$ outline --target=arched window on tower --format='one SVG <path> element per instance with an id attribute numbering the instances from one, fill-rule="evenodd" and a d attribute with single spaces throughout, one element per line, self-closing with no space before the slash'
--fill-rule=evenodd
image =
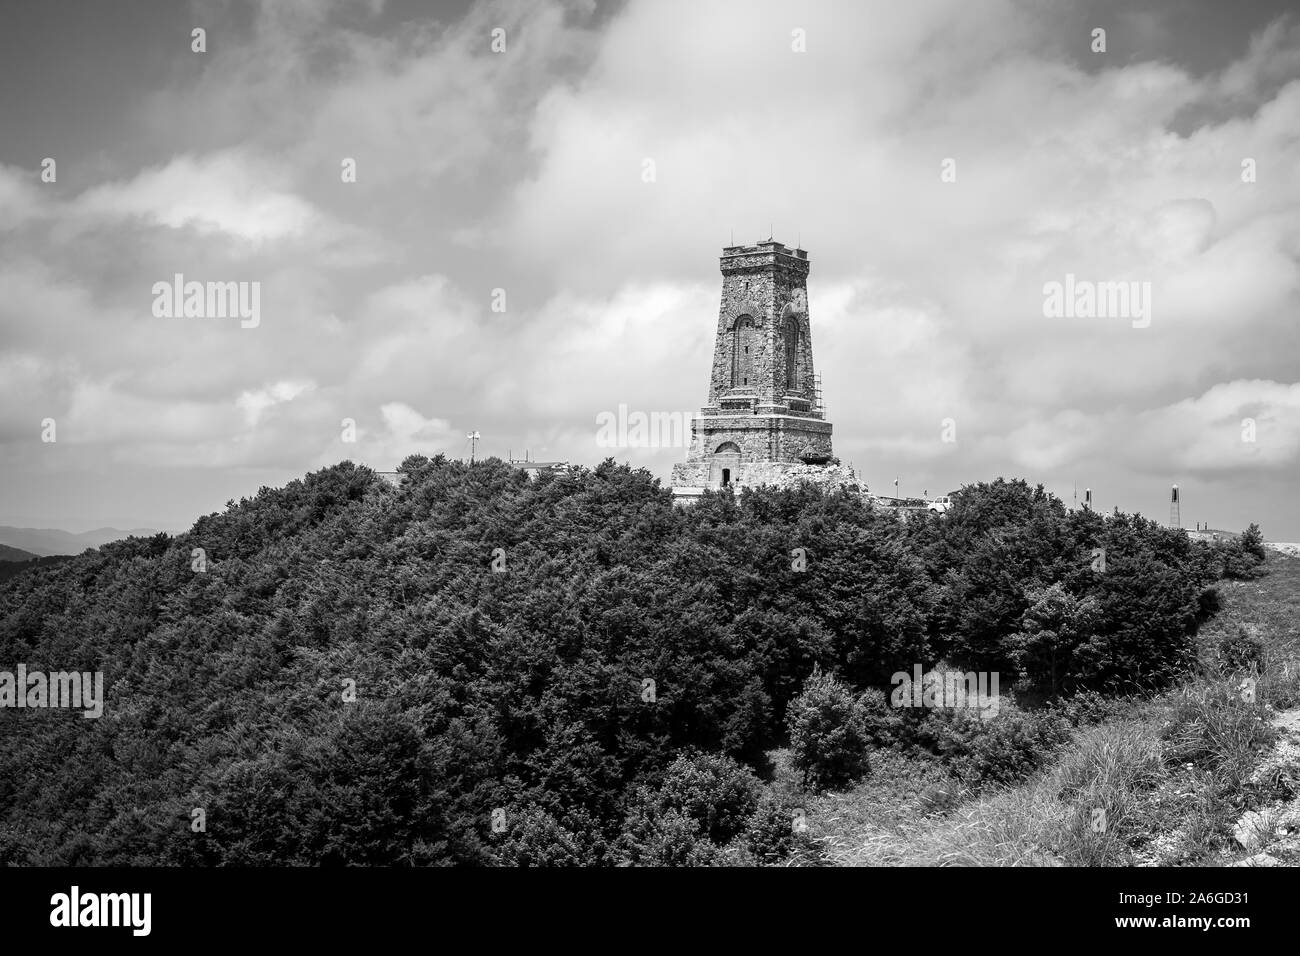
<path id="1" fill-rule="evenodd" d="M 753 318 L 747 314 L 737 317 L 733 328 L 732 387 L 743 387 L 753 384 L 755 352 L 758 344 Z"/>
<path id="2" fill-rule="evenodd" d="M 790 315 L 784 321 L 783 335 L 785 372 L 785 385 L 787 389 L 797 390 L 799 386 L 798 365 L 799 335 L 799 323 L 796 316 Z"/>

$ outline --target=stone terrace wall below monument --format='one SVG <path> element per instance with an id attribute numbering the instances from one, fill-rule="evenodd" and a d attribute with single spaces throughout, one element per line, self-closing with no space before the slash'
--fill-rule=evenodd
<path id="1" fill-rule="evenodd" d="M 671 481 L 672 486 L 696 488 L 708 486 L 710 481 L 710 463 L 706 461 L 699 461 L 695 462 L 679 463 L 673 466 Z"/>
<path id="2" fill-rule="evenodd" d="M 828 492 L 842 487 L 865 490 L 850 466 L 841 464 L 811 465 L 800 463 L 762 461 L 742 463 L 738 482 L 741 486 L 758 486 L 793 487 L 807 482 Z"/>
<path id="3" fill-rule="evenodd" d="M 781 488 L 795 487 L 803 483 L 809 483 L 825 491 L 833 491 L 843 487 L 866 492 L 866 486 L 859 480 L 851 467 L 843 464 L 812 465 L 796 462 L 761 461 L 741 463 L 737 480 L 734 484 L 737 488 L 746 487 L 771 486 Z M 672 486 L 687 488 L 709 487 L 709 467 L 707 463 L 684 463 L 673 466 Z"/>

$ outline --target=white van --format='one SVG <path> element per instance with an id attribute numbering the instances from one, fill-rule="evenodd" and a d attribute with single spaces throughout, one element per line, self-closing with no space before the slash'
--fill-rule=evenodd
<path id="1" fill-rule="evenodd" d="M 950 496 L 940 496 L 930 501 L 928 505 L 928 512 L 941 515 L 948 511 L 952 504 Z"/>

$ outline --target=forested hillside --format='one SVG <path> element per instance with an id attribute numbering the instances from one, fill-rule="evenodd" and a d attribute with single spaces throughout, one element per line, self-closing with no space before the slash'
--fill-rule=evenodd
<path id="1" fill-rule="evenodd" d="M 1213 583 L 1225 572 L 1250 575 L 1256 539 L 1214 549 L 1139 517 L 1072 512 L 1039 488 L 1000 480 L 963 489 L 947 517 L 899 522 L 848 491 L 827 496 L 812 489 L 711 494 L 682 509 L 649 473 L 609 463 L 532 480 L 495 459 L 475 464 L 411 457 L 398 490 L 348 462 L 199 519 L 188 534 L 122 541 L 0 583 L 0 669 L 104 671 L 104 717 L 84 720 L 78 712 L 0 709 L 0 864 L 407 864 L 756 862 L 790 852 L 789 815 L 761 786 L 766 751 L 787 743 L 787 709 L 816 667 L 856 689 L 889 688 L 891 673 L 940 664 L 1001 672 L 1003 695 L 1015 685 L 1027 707 L 1087 689 L 1111 693 L 1160 687 L 1191 664 L 1197 627 L 1218 608 Z M 934 718 L 904 710 L 896 718 L 915 723 Z M 907 737 L 917 747 L 934 738 L 918 731 Z"/>

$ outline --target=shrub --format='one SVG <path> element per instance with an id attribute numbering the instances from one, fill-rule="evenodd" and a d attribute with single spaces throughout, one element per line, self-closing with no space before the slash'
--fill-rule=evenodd
<path id="1" fill-rule="evenodd" d="M 504 866 L 551 867 L 600 865 L 606 862 L 608 848 L 596 820 L 584 812 L 578 810 L 559 819 L 542 809 L 530 806 L 508 816 L 510 825 L 504 840 L 497 853 L 499 863 Z"/>
<path id="2" fill-rule="evenodd" d="M 815 669 L 807 680 L 801 693 L 791 701 L 787 713 L 793 766 L 802 773 L 803 787 L 818 790 L 847 784 L 867 771 L 870 739 L 867 708 L 848 686 L 833 676 Z"/>
<path id="3" fill-rule="evenodd" d="M 1215 662 L 1223 672 L 1252 671 L 1258 673 L 1262 668 L 1264 649 L 1264 642 L 1242 625 L 1238 625 L 1234 630 L 1221 636 L 1214 646 L 1214 654 Z"/>
<path id="4" fill-rule="evenodd" d="M 704 835 L 698 822 L 677 809 L 659 810 L 654 807 L 652 800 L 643 800 L 628 817 L 614 850 L 614 860 L 618 865 L 675 867 L 708 866 L 718 861 L 718 847 Z M 651 796 L 643 792 L 642 797 Z"/>
<path id="5" fill-rule="evenodd" d="M 1100 606 L 1096 599 L 1089 597 L 1081 600 L 1057 583 L 1045 588 L 1032 588 L 1026 591 L 1025 600 L 1029 605 L 1020 619 L 1021 630 L 1004 641 L 1010 659 L 1031 685 L 1055 695 L 1077 670 L 1075 656 L 1080 646 L 1090 640 L 1099 625 Z"/>
<path id="6" fill-rule="evenodd" d="M 706 837 L 718 844 L 724 844 L 745 829 L 758 805 L 761 785 L 752 772 L 728 756 L 691 752 L 677 757 L 670 766 L 655 797 L 655 803 L 660 811 L 676 810 L 698 823 Z"/>
<path id="7" fill-rule="evenodd" d="M 1263 544 L 1262 534 L 1257 524 L 1252 523 L 1238 538 L 1221 546 L 1224 560 L 1223 571 L 1224 576 L 1232 579 L 1247 580 L 1259 577 L 1266 573 L 1264 566 L 1267 558 L 1267 552 Z"/>
<path id="8" fill-rule="evenodd" d="M 1264 545 L 1261 529 L 1257 523 L 1251 523 L 1242 533 L 1237 542 L 1243 553 L 1256 558 L 1261 562 L 1267 558 L 1267 551 Z"/>
<path id="9" fill-rule="evenodd" d="M 883 749 L 893 747 L 901 743 L 906 738 L 905 719 L 898 709 L 890 706 L 885 692 L 877 688 L 868 688 L 858 698 L 861 705 L 868 739 L 874 749 Z"/>
<path id="10" fill-rule="evenodd" d="M 753 865 L 756 861 L 748 856 L 747 848 L 734 842 L 734 838 L 748 830 L 759 807 L 762 785 L 752 772 L 726 755 L 689 751 L 678 756 L 667 769 L 658 787 L 639 786 L 613 851 L 614 861 L 620 865 L 672 866 Z M 723 855 L 721 848 L 730 844 L 732 850 Z"/>
<path id="11" fill-rule="evenodd" d="M 785 801 L 768 793 L 763 796 L 749 820 L 746 835 L 746 846 L 759 863 L 773 863 L 784 859 L 789 856 L 795 844 L 792 809 Z"/>
<path id="12" fill-rule="evenodd" d="M 1008 784 L 1024 779 L 1041 766 L 1070 737 L 1070 725 L 1064 718 L 1050 711 L 1023 712 L 1004 704 L 998 716 L 985 721 L 973 710 L 940 710 L 931 712 L 932 730 L 936 748 L 957 778 L 970 787 L 977 788 L 993 784 Z"/>
<path id="13" fill-rule="evenodd" d="M 1073 727 L 1083 727 L 1092 726 L 1125 713 L 1131 709 L 1133 705 L 1131 698 L 1117 698 L 1105 696 L 1095 690 L 1085 689 L 1053 702 L 1051 708 Z"/>

